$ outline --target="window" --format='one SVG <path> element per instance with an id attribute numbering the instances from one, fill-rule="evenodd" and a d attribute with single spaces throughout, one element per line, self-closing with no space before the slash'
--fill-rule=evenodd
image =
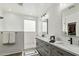
<path id="1" fill-rule="evenodd" d="M 27 32 L 35 32 L 36 30 L 36 25 L 35 21 L 31 20 L 24 20 L 24 31 Z"/>

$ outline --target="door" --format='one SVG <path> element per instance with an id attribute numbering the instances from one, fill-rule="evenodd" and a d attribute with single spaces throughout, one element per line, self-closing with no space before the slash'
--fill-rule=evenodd
<path id="1" fill-rule="evenodd" d="M 36 21 L 32 20 L 24 20 L 24 49 L 32 48 L 36 47 L 35 35 L 36 31 Z"/>

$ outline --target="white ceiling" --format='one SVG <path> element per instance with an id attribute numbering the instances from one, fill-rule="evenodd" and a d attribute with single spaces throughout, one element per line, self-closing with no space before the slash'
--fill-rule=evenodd
<path id="1" fill-rule="evenodd" d="M 50 3 L 24 3 L 23 6 L 20 6 L 16 3 L 0 3 L 0 9 L 5 10 L 3 11 L 8 11 L 21 14 L 26 15 L 36 16 L 36 17 L 40 16 L 47 11 L 52 4 Z"/>
<path id="2" fill-rule="evenodd" d="M 68 7 L 72 5 L 74 5 L 74 3 L 61 3 L 60 6 L 60 10 L 66 9 Z"/>
<path id="3" fill-rule="evenodd" d="M 39 17 L 43 14 L 48 10 L 50 9 L 48 8 L 52 8 L 55 7 L 57 3 L 23 3 L 23 6 L 19 6 L 18 3 L 0 3 L 0 9 L 3 11 L 7 11 L 16 13 L 20 14 L 33 16 L 38 17 Z M 72 4 L 68 4 L 64 3 L 66 4 L 60 4 L 60 8 L 61 10 L 70 5 Z"/>

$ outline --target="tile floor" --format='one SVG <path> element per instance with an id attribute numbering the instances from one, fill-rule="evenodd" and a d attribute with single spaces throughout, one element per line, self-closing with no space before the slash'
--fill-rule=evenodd
<path id="1" fill-rule="evenodd" d="M 39 56 L 39 54 L 37 50 L 35 49 L 27 49 L 29 50 L 25 50 L 22 55 L 25 56 Z"/>

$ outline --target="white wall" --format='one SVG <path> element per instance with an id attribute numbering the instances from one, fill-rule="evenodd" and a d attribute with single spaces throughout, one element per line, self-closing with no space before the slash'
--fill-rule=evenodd
<path id="1" fill-rule="evenodd" d="M 48 10 L 47 14 L 49 15 L 48 20 L 48 31 L 49 35 L 53 34 L 57 36 L 60 36 L 61 32 L 61 27 L 62 29 L 61 24 L 61 18 L 60 13 L 59 4 L 53 4 Z M 41 35 L 42 33 L 41 29 L 42 31 L 42 27 L 41 23 L 42 25 L 41 19 L 38 19 L 38 24 L 37 22 L 38 26 L 36 27 L 38 27 L 37 31 L 38 29 L 38 35 Z"/>
<path id="2" fill-rule="evenodd" d="M 23 20 L 24 20 L 22 16 L 23 15 L 16 14 L 9 12 L 5 12 L 3 13 L 4 19 L 0 21 L 1 26 L 0 24 L 1 28 L 0 31 L 23 31 L 24 29 L 24 24 Z"/>
<path id="3" fill-rule="evenodd" d="M 24 39 L 23 41 L 24 37 L 24 33 L 22 32 L 17 32 L 17 34 L 15 34 L 15 44 L 13 45 L 3 45 L 2 41 L 4 40 L 0 39 L 0 57 L 2 55 L 6 55 L 16 53 L 23 51 L 24 45 Z"/>
<path id="4" fill-rule="evenodd" d="M 60 8 L 59 9 L 59 4 L 56 4 L 55 7 L 50 8 L 48 12 L 49 14 L 48 27 L 49 34 L 54 34 L 56 37 L 57 38 L 62 40 L 68 43 L 69 45 L 69 41 L 67 41 L 71 38 L 70 37 L 65 35 L 62 30 L 63 29 L 62 26 L 62 21 L 61 14 L 61 10 L 59 10 Z M 74 11 L 76 11 L 76 13 L 79 9 L 77 9 L 78 7 L 78 5 L 75 9 L 67 11 L 66 14 L 67 15 L 68 15 L 75 13 Z M 73 43 L 74 45 L 78 45 L 78 41 L 79 43 L 78 39 L 79 41 L 78 37 L 73 37 Z M 68 14 L 67 13 L 68 11 Z M 74 13 L 72 13 L 72 12 L 73 12 Z"/>
<path id="5" fill-rule="evenodd" d="M 23 18 L 21 15 L 12 13 L 10 12 L 3 12 L 4 19 L 0 19 L 0 31 L 12 31 L 17 32 L 17 33 L 15 37 L 15 44 L 13 45 L 3 45 L 2 41 L 4 40 L 0 39 L 0 55 L 5 55 L 14 53 L 19 52 L 21 52 L 23 50 L 24 46 L 24 31 L 23 33 L 24 28 L 24 24 L 22 23 L 24 23 Z M 19 32 L 18 33 L 18 31 L 19 31 Z"/>
<path id="6" fill-rule="evenodd" d="M 57 39 L 60 39 L 68 43 L 69 45 L 69 41 L 67 40 L 71 39 L 63 33 L 62 23 L 61 14 L 60 5 L 58 4 L 53 4 L 55 5 L 50 7 L 52 8 L 49 8 L 48 12 L 49 16 L 48 21 L 48 31 L 49 35 L 53 35 L 52 34 L 56 36 Z M 73 40 L 73 44 L 77 45 L 78 43 L 79 42 L 77 37 L 74 37 Z M 71 12 L 72 14 L 72 10 L 69 14 L 69 12 L 68 10 L 69 15 Z M 42 27 L 40 26 L 39 24 L 40 28 Z M 77 9 L 76 11 L 78 11 Z M 40 31 L 41 33 L 41 30 Z"/>
<path id="7" fill-rule="evenodd" d="M 61 40 L 62 34 L 62 26 L 61 13 L 59 8 L 60 8 L 59 4 L 56 4 L 50 8 L 48 12 L 49 16 L 48 23 L 48 31 L 49 35 L 55 35 L 57 37 L 55 38 L 60 38 Z"/>
<path id="8" fill-rule="evenodd" d="M 63 12 L 63 17 L 64 15 L 67 19 L 66 20 L 66 26 L 68 22 L 77 22 L 76 27 L 76 32 L 77 36 L 75 37 L 73 37 L 73 42 L 75 45 L 79 45 L 79 4 L 74 4 L 74 7 L 70 9 L 68 8 L 64 9 Z"/>
<path id="9" fill-rule="evenodd" d="M 60 10 L 63 10 L 70 6 L 74 4 L 75 3 L 60 3 Z"/>

